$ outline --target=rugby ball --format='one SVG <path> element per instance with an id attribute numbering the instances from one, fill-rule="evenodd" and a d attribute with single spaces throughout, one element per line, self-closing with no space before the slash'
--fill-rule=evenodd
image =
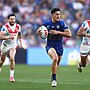
<path id="1" fill-rule="evenodd" d="M 45 26 L 41 26 L 40 28 L 41 32 L 41 37 L 42 39 L 46 39 L 48 35 L 48 31 L 46 27 Z"/>

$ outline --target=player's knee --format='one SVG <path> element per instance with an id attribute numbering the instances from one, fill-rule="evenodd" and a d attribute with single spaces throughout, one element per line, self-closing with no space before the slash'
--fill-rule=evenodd
<path id="1" fill-rule="evenodd" d="M 53 62 L 56 63 L 57 63 L 58 59 L 57 57 L 53 57 Z"/>
<path id="2" fill-rule="evenodd" d="M 10 57 L 10 60 L 14 60 L 14 57 Z"/>
<path id="3" fill-rule="evenodd" d="M 13 63 L 14 61 L 14 59 L 10 59 L 10 62 Z"/>

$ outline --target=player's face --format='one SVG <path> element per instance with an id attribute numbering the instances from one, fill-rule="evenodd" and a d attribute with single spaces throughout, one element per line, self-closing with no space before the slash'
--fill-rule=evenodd
<path id="1" fill-rule="evenodd" d="M 15 19 L 16 21 L 15 16 L 10 16 L 9 21 L 9 23 L 12 27 L 15 23 Z"/>
<path id="2" fill-rule="evenodd" d="M 52 14 L 53 21 L 56 22 L 54 21 L 59 21 L 61 16 L 60 11 L 56 11 L 56 12 Z"/>

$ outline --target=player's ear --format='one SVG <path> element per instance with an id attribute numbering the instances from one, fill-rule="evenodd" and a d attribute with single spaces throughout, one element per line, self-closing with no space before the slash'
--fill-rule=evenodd
<path id="1" fill-rule="evenodd" d="M 52 13 L 51 15 L 53 18 L 54 13 Z"/>

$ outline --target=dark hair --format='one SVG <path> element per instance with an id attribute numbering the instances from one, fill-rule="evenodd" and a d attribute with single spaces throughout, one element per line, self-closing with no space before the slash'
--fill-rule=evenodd
<path id="1" fill-rule="evenodd" d="M 10 16 L 15 16 L 16 17 L 14 13 L 9 15 L 8 14 L 8 18 L 9 20 Z"/>
<path id="2" fill-rule="evenodd" d="M 60 11 L 60 9 L 58 8 L 54 8 L 51 10 L 51 14 L 55 13 L 56 11 Z"/>

